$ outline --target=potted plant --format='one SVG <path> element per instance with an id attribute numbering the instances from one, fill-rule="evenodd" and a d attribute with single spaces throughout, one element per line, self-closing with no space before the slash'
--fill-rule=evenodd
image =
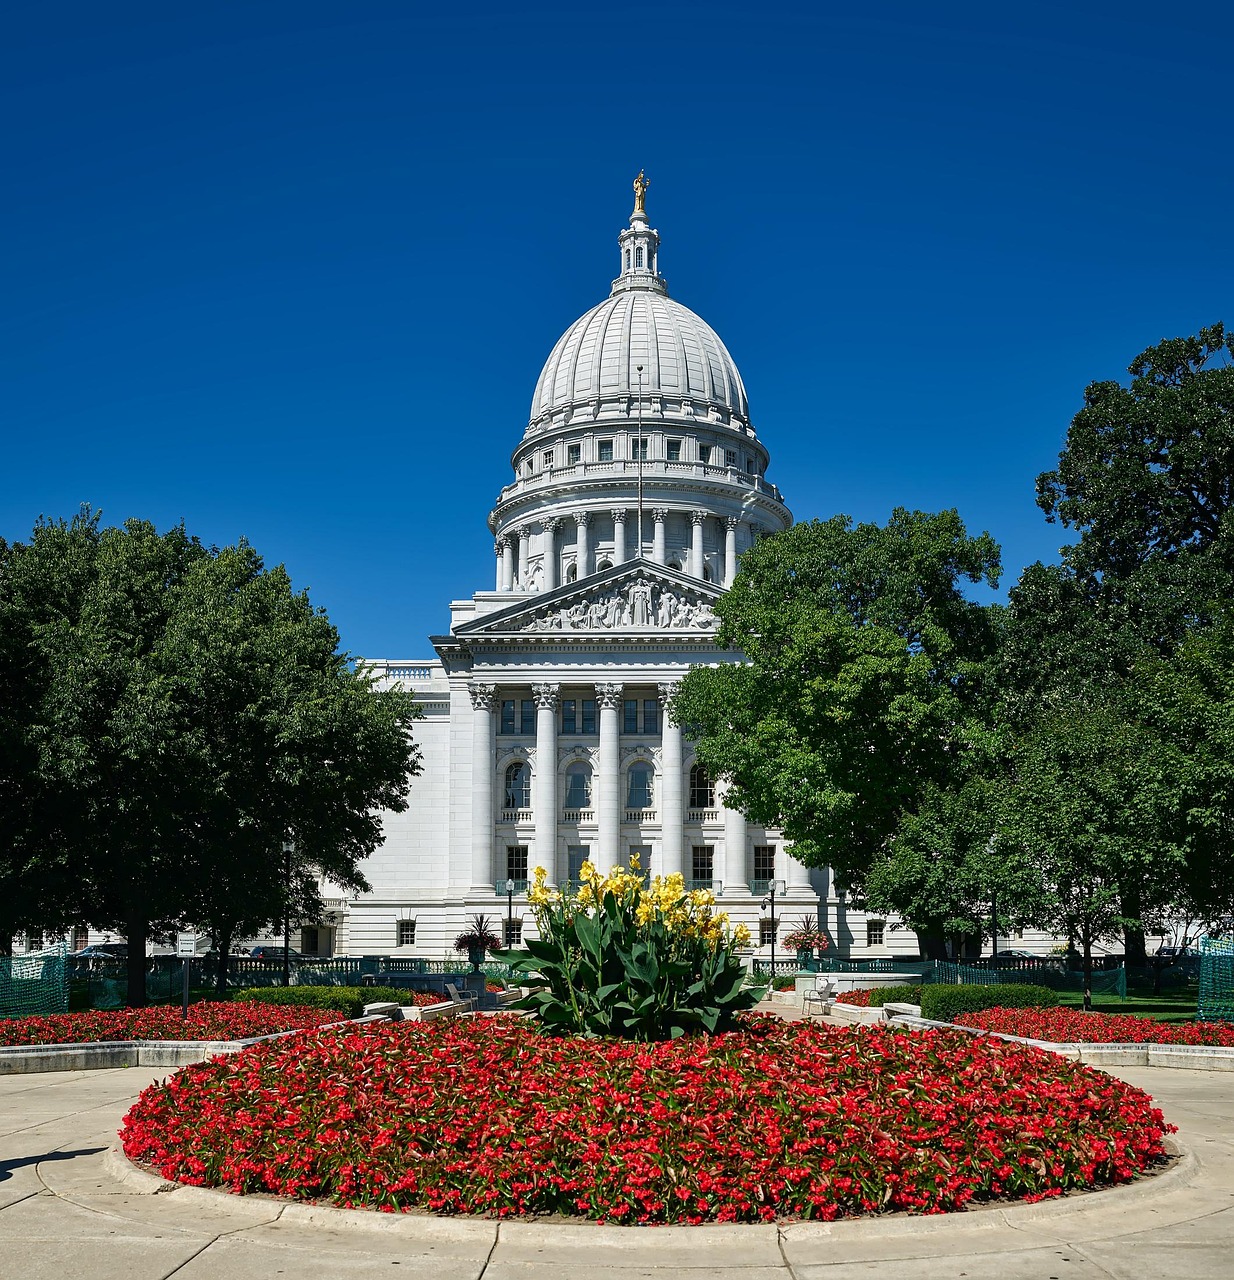
<path id="1" fill-rule="evenodd" d="M 798 964 L 803 968 L 813 960 L 815 952 L 821 953 L 827 949 L 829 944 L 827 937 L 816 921 L 807 915 L 802 917 L 793 931 L 786 935 L 783 939 L 785 946 L 796 948 Z"/>
<path id="2" fill-rule="evenodd" d="M 492 931 L 497 919 L 482 913 L 470 917 L 470 928 L 457 936 L 453 944 L 456 952 L 466 953 L 475 973 L 478 971 L 485 958 L 486 950 L 501 947 L 501 939 Z"/>

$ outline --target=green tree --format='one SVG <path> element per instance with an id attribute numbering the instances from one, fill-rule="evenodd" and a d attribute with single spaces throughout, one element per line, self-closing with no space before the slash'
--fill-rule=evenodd
<path id="1" fill-rule="evenodd" d="M 808 865 L 831 865 L 844 885 L 863 894 L 869 871 L 926 801 L 961 785 L 981 667 L 995 638 L 989 611 L 964 597 L 961 581 L 997 583 L 999 550 L 988 534 L 970 538 L 956 511 L 928 514 L 897 509 L 886 526 L 853 523 L 846 517 L 798 525 L 748 550 L 732 588 L 717 604 L 719 646 L 742 650 L 747 661 L 691 670 L 674 700 L 674 712 L 708 769 L 733 781 L 729 800 L 759 824 L 781 826 L 797 857 Z M 946 920 L 956 913 L 951 907 L 917 923 L 924 944 L 937 955 Z"/>

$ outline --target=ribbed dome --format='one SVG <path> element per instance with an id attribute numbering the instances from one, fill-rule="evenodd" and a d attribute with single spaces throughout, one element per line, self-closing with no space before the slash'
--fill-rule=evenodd
<path id="1" fill-rule="evenodd" d="M 749 426 L 747 395 L 735 363 L 719 337 L 699 316 L 654 288 L 625 285 L 574 323 L 556 343 L 540 375 L 532 401 L 530 419 L 533 424 L 569 405 L 587 405 L 639 391 L 638 365 L 643 365 L 643 395 L 662 395 L 674 401 L 692 401 L 691 416 L 705 417 L 710 409 L 720 409 L 722 417 Z"/>

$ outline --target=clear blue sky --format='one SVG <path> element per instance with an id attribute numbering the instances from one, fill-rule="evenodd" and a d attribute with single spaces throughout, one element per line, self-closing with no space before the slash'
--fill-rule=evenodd
<path id="1" fill-rule="evenodd" d="M 1034 508 L 1033 477 L 1053 463 L 1087 381 L 1118 376 L 1144 346 L 1233 315 L 1230 224 L 1234 200 L 1229 121 L 1234 10 L 1132 3 L 938 4 L 721 3 L 432 5 L 405 0 L 42 2 L 8 6 L 0 30 L 0 166 L 7 195 L 0 206 L 0 537 L 25 538 L 38 515 L 70 516 L 87 500 L 111 522 L 138 515 L 223 545 L 243 535 L 326 608 L 353 654 L 429 657 L 426 635 L 447 629 L 447 601 L 493 584 L 492 541 L 484 523 L 525 422 L 537 372 L 561 330 L 606 295 L 639 166 L 652 178 L 648 207 L 672 294 L 714 325 L 739 363 L 776 479 L 798 519 L 842 513 L 883 521 L 893 506 L 952 507 L 1003 543 L 1006 585 L 1034 558 L 1053 558 L 1065 536 Z"/>

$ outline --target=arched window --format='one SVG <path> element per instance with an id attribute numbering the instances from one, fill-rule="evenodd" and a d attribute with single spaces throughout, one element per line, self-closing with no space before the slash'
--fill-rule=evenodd
<path id="1" fill-rule="evenodd" d="M 565 582 L 570 583 L 576 581 L 578 574 L 577 563 L 571 563 L 568 567 L 566 573 Z"/>
<path id="2" fill-rule="evenodd" d="M 644 264 L 644 250 L 640 245 L 636 250 L 636 268 L 643 268 Z"/>
<path id="3" fill-rule="evenodd" d="M 597 572 L 603 571 L 612 568 L 612 562 L 607 559 L 602 559 L 597 565 Z"/>
<path id="4" fill-rule="evenodd" d="M 531 771 L 527 762 L 515 762 L 507 767 L 505 774 L 505 794 L 504 807 L 509 810 L 530 808 L 531 803 Z"/>
<path id="5" fill-rule="evenodd" d="M 591 793 L 592 771 L 588 764 L 580 762 L 569 765 L 566 771 L 566 787 L 563 807 L 568 810 L 585 810 L 591 807 Z"/>
<path id="6" fill-rule="evenodd" d="M 625 251 L 625 270 L 629 272 L 631 264 L 631 258 L 630 251 L 627 247 Z"/>
<path id="7" fill-rule="evenodd" d="M 650 809 L 654 800 L 653 771 L 651 764 L 636 762 L 629 770 L 628 776 L 627 809 Z"/>
<path id="8" fill-rule="evenodd" d="M 703 568 L 703 580 L 710 583 L 713 579 L 711 568 L 708 564 L 704 563 Z"/>
<path id="9" fill-rule="evenodd" d="M 670 560 L 666 567 L 680 571 L 682 566 L 679 560 Z"/>
<path id="10" fill-rule="evenodd" d="M 696 764 L 690 769 L 689 782 L 689 809 L 706 809 L 715 807 L 715 792 L 714 785 L 705 767 L 701 764 Z"/>

